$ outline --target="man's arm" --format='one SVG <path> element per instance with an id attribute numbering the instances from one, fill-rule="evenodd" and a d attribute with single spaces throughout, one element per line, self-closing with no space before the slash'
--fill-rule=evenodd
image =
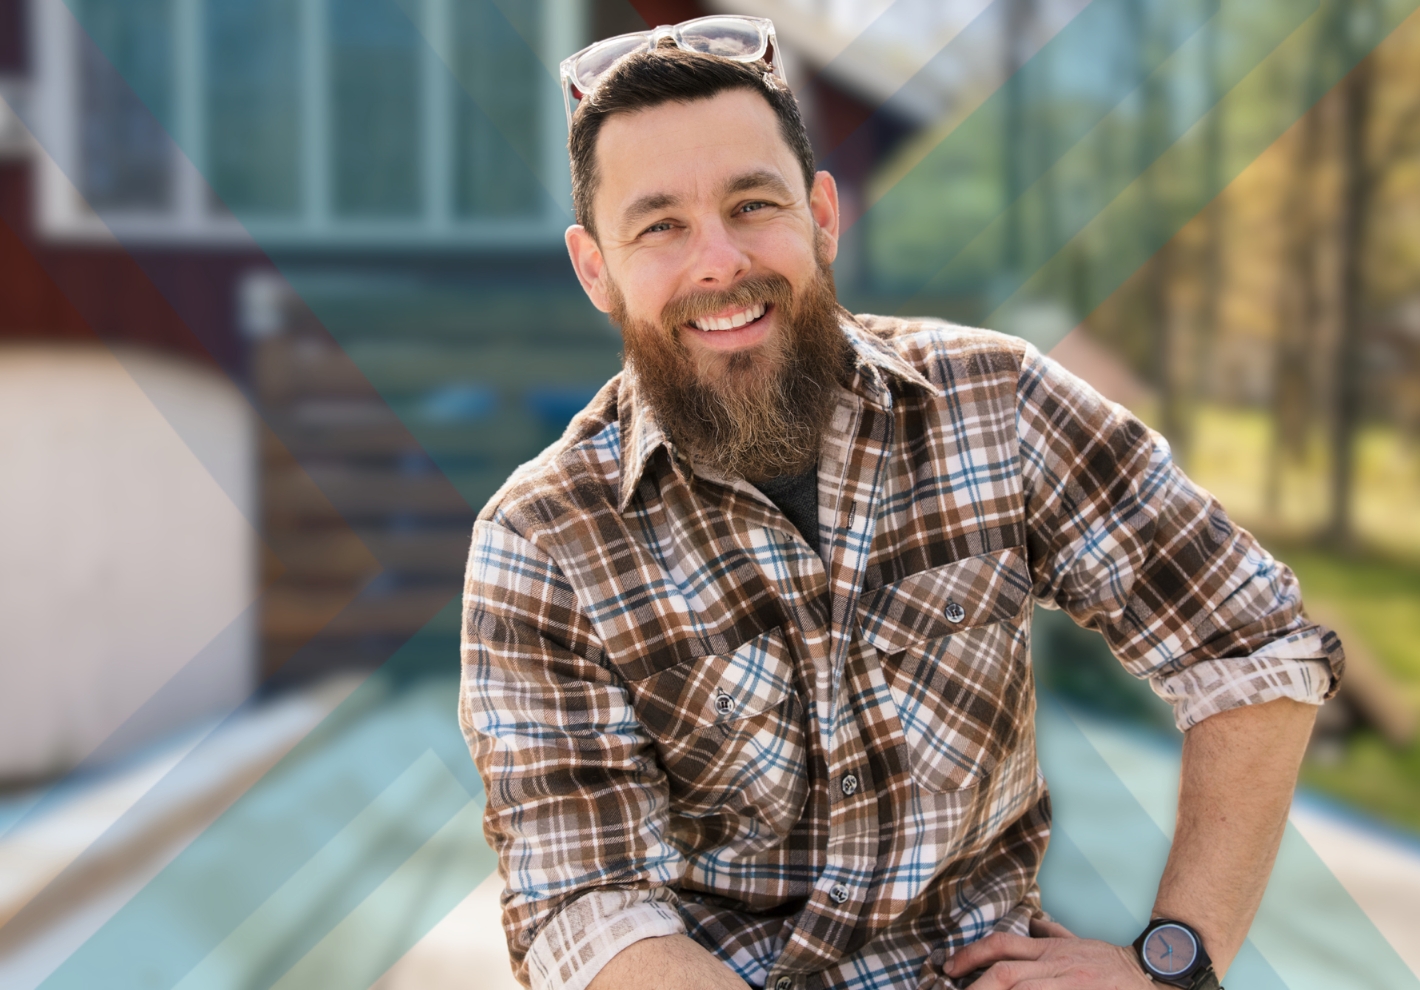
<path id="1" fill-rule="evenodd" d="M 747 985 L 717 957 L 684 934 L 639 940 L 622 950 L 602 968 L 589 985 L 587 990 L 747 990 Z"/>
<path id="2" fill-rule="evenodd" d="M 1018 382 L 1017 426 L 1027 505 L 1027 534 L 1036 597 L 1102 634 L 1123 666 L 1172 704 L 1185 741 L 1178 826 L 1154 911 L 1198 928 L 1218 972 L 1231 962 L 1246 934 L 1274 860 L 1316 705 L 1335 691 L 1345 661 L 1337 638 L 1305 617 L 1295 577 L 1231 522 L 1213 498 L 1190 482 L 1173 463 L 1166 442 L 1129 414 L 1027 347 Z M 1059 925 L 1033 925 L 1033 934 L 1053 937 L 994 936 L 958 952 L 949 971 L 958 975 L 1002 959 L 976 987 L 993 990 L 1036 977 L 1042 987 L 1135 988 L 1151 986 L 1132 949 L 1071 937 Z"/>
<path id="3" fill-rule="evenodd" d="M 1227 969 L 1241 946 L 1261 900 L 1285 827 L 1297 776 L 1318 707 L 1284 698 L 1265 704 L 1232 709 L 1204 720 L 1185 734 L 1178 815 L 1174 838 L 1152 915 L 1186 921 L 1199 931 L 1220 975 Z"/>
<path id="4" fill-rule="evenodd" d="M 1220 977 L 1225 972 L 1241 946 L 1262 897 L 1283 834 L 1298 771 L 1317 707 L 1284 698 L 1269 703 L 1226 710 L 1193 726 L 1185 735 L 1178 815 L 1174 838 L 1152 915 L 1186 922 L 1198 931 Z M 1032 990 L 1079 988 L 1122 990 L 1154 986 L 1143 973 L 1133 949 L 1070 936 L 1061 926 L 1047 924 L 1033 930 L 1046 938 L 994 934 L 959 951 L 946 966 L 947 975 L 958 976 L 992 966 L 972 990 L 1007 990 L 1028 981 Z"/>
<path id="5" fill-rule="evenodd" d="M 627 946 L 644 939 L 685 932 L 674 889 L 685 867 L 680 853 L 666 841 L 668 794 L 664 773 L 635 714 L 628 691 L 612 671 L 591 623 L 579 612 L 571 585 L 550 557 L 534 543 L 499 521 L 479 520 L 474 529 L 465 588 L 460 721 L 486 789 L 485 836 L 497 852 L 507 887 L 502 900 L 503 922 L 516 975 L 537 990 L 585 990 L 597 971 Z"/>

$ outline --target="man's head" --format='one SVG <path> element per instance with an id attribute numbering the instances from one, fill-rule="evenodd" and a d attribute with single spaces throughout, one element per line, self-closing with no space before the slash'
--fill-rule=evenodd
<path id="1" fill-rule="evenodd" d="M 579 102 L 571 123 L 568 139 L 575 221 L 596 236 L 596 219 L 591 206 L 598 179 L 596 148 L 602 127 L 611 117 L 674 102 L 684 103 L 708 99 L 723 92 L 738 90 L 758 94 L 775 113 L 784 142 L 798 160 L 806 189 L 814 184 L 815 156 L 794 96 L 758 63 L 751 64 L 685 51 L 666 43 L 655 51 L 639 53 L 621 61 L 594 92 Z"/>
<path id="2" fill-rule="evenodd" d="M 805 470 L 816 462 L 818 441 L 846 361 L 846 343 L 838 326 L 830 265 L 837 250 L 838 210 L 836 187 L 828 173 L 813 173 L 811 153 L 793 99 L 757 67 L 664 47 L 625 58 L 576 112 L 570 142 L 579 223 L 567 231 L 569 254 L 588 296 L 622 328 L 628 365 L 672 439 L 696 461 L 754 479 Z"/>

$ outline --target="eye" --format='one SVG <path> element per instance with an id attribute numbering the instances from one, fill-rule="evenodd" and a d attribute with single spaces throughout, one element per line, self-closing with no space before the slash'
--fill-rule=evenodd
<path id="1" fill-rule="evenodd" d="M 741 213 L 755 212 L 773 205 L 765 201 L 752 201 L 743 205 L 740 209 Z"/>
<path id="2" fill-rule="evenodd" d="M 651 225 L 643 231 L 643 234 L 658 233 L 672 229 L 672 223 L 667 220 L 663 220 Z"/>

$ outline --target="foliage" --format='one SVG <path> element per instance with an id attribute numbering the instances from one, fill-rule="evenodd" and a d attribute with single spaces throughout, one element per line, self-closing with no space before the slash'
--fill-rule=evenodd
<path id="1" fill-rule="evenodd" d="M 1372 731 L 1362 731 L 1346 741 L 1342 754 L 1328 761 L 1308 760 L 1303 766 L 1300 783 L 1346 802 L 1395 825 L 1420 833 L 1420 745 L 1413 745 L 1403 752 L 1395 752 Z"/>

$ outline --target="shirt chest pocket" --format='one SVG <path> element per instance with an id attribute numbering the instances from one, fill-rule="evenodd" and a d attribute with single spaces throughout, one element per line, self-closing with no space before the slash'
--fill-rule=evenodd
<path id="1" fill-rule="evenodd" d="M 883 675 L 893 698 L 909 754 L 910 771 L 919 785 L 934 793 L 974 786 L 989 774 L 1014 743 L 1033 706 L 1022 695 L 1031 688 L 1028 654 L 1028 623 L 1021 618 L 1031 589 L 1023 549 L 1010 548 L 957 561 L 921 572 L 865 595 L 858 605 L 861 636 L 878 652 Z"/>
<path id="2" fill-rule="evenodd" d="M 782 632 L 777 628 L 757 635 L 728 654 L 696 657 L 630 685 L 640 721 L 654 738 L 660 760 L 669 777 L 672 812 L 692 818 L 727 813 L 754 816 L 782 838 L 797 821 L 807 795 L 803 704 L 794 688 L 794 670 Z"/>

